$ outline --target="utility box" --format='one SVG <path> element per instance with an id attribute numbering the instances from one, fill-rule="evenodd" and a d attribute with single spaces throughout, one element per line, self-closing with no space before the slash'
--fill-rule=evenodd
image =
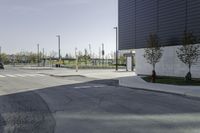
<path id="1" fill-rule="evenodd" d="M 125 53 L 124 55 L 126 58 L 126 70 L 129 71 L 134 71 L 134 65 L 135 67 L 134 59 L 135 53 L 129 52 L 131 53 Z"/>
<path id="2" fill-rule="evenodd" d="M 126 57 L 126 70 L 129 71 L 133 71 L 132 57 Z"/>

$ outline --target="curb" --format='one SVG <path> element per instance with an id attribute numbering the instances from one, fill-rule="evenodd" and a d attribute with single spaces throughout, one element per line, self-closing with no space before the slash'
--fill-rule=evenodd
<path id="1" fill-rule="evenodd" d="M 129 89 L 139 90 L 152 92 L 156 92 L 160 93 L 169 94 L 181 96 L 188 96 L 184 93 L 185 94 L 179 93 L 171 92 L 156 90 L 152 90 L 144 88 L 134 87 L 132 87 L 124 85 L 119 84 L 119 86 L 124 87 L 131 88 Z"/>
<path id="2" fill-rule="evenodd" d="M 128 82 L 124 82 L 122 78 L 119 82 L 120 87 L 121 86 L 126 87 L 133 89 L 148 91 L 155 92 L 163 93 L 168 94 L 177 95 L 181 96 L 188 97 L 196 98 L 200 100 L 200 94 L 199 92 L 195 93 L 196 87 L 193 93 L 192 90 L 188 89 L 189 88 L 184 88 L 184 87 L 180 89 L 180 91 L 175 90 L 177 89 L 172 90 L 174 89 L 161 89 L 157 88 L 160 86 L 155 86 L 155 87 L 150 84 L 152 83 L 147 82 L 144 80 L 139 76 L 136 77 L 140 77 L 138 78 L 140 79 L 147 85 L 142 85 L 143 84 L 143 83 L 140 83 L 139 85 L 137 83 L 136 85 L 127 83 Z M 173 86 L 177 87 L 181 87 L 179 86 L 174 85 L 171 85 L 167 86 L 168 87 L 173 87 Z M 168 84 L 161 84 L 159 85 L 163 85 L 165 86 L 164 88 L 165 88 L 167 87 L 165 85 L 169 85 Z M 148 83 L 149 85 L 151 87 L 148 87 Z M 140 85 L 140 84 L 141 84 L 141 87 Z M 190 87 L 189 85 L 188 87 Z"/>
<path id="3" fill-rule="evenodd" d="M 42 74 L 54 77 L 87 77 L 83 75 L 62 75 L 48 74 L 44 73 L 40 73 L 38 74 Z"/>
<path id="4" fill-rule="evenodd" d="M 84 77 L 85 78 L 87 76 L 79 75 L 55 75 L 51 74 L 48 76 L 57 77 Z"/>
<path id="5" fill-rule="evenodd" d="M 131 89 L 140 90 L 154 92 L 162 93 L 166 94 L 170 94 L 174 95 L 187 97 L 196 98 L 199 100 L 200 100 L 200 96 L 192 94 L 193 93 L 185 92 L 171 92 L 173 91 L 169 92 L 171 91 L 160 90 L 156 90 L 145 88 L 141 88 L 137 86 L 136 87 L 132 86 L 129 86 L 122 83 L 121 84 L 119 80 L 119 86 L 127 87 Z"/>

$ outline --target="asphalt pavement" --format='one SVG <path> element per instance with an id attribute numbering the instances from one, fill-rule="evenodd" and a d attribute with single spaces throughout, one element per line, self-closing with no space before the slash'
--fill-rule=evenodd
<path id="1" fill-rule="evenodd" d="M 8 68 L 4 71 L 0 71 L 0 93 L 0 133 L 199 133 L 200 129 L 200 100 L 195 98 L 190 98 L 182 96 L 169 94 L 132 89 L 118 86 L 118 82 L 114 80 L 91 78 L 78 76 L 64 77 L 53 77 L 46 75 L 39 75 L 33 70 L 22 70 L 15 68 Z"/>

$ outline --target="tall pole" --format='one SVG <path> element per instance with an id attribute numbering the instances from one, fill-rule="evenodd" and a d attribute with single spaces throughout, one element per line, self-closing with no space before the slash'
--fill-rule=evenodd
<path id="1" fill-rule="evenodd" d="M 118 71 L 118 27 L 114 27 L 114 28 L 116 31 L 116 71 Z"/>
<path id="2" fill-rule="evenodd" d="M 43 68 L 45 65 L 45 58 L 44 51 L 44 47 L 43 49 Z"/>
<path id="3" fill-rule="evenodd" d="M 75 48 L 75 52 L 76 64 L 76 72 L 78 72 L 78 57 L 77 52 L 77 48 Z"/>
<path id="4" fill-rule="evenodd" d="M 44 53 L 44 47 L 43 49 L 43 60 L 45 56 Z"/>
<path id="5" fill-rule="evenodd" d="M 61 53 L 60 46 L 60 35 L 55 36 L 58 37 L 58 48 L 59 58 L 59 62 L 61 59 L 61 55 L 60 51 Z"/>
<path id="6" fill-rule="evenodd" d="M 105 53 L 104 48 L 104 44 L 102 42 L 102 62 L 103 60 L 102 65 L 104 65 L 104 57 Z"/>
<path id="7" fill-rule="evenodd" d="M 92 57 L 92 55 L 91 44 L 89 44 L 89 50 L 91 59 Z"/>
<path id="8" fill-rule="evenodd" d="M 1 53 L 2 47 L 0 45 L 0 62 L 2 62 L 2 51 Z"/>
<path id="9" fill-rule="evenodd" d="M 38 66 L 39 68 L 40 59 L 39 61 L 40 56 L 39 53 L 40 55 L 39 50 L 39 44 L 37 44 L 37 48 L 38 56 Z"/>
<path id="10" fill-rule="evenodd" d="M 99 47 L 99 67 L 101 64 L 101 47 Z"/>

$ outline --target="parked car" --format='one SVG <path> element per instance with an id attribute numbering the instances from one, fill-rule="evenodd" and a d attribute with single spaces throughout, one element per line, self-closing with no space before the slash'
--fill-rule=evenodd
<path id="1" fill-rule="evenodd" d="M 1 61 L 0 64 L 0 69 L 4 69 L 4 65 Z"/>

